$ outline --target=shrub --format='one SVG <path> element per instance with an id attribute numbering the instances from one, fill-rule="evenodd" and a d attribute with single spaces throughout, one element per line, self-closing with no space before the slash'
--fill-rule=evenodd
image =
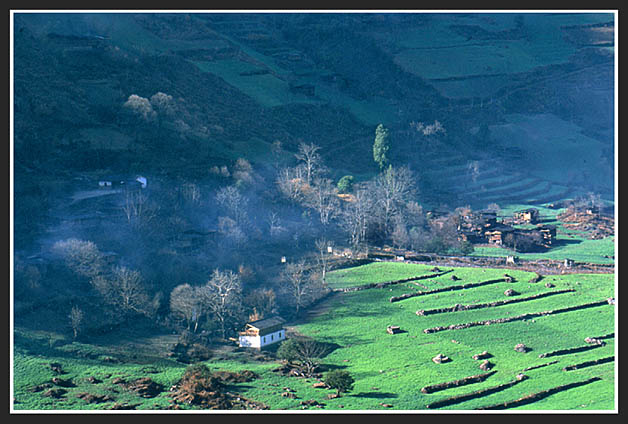
<path id="1" fill-rule="evenodd" d="M 337 186 L 338 192 L 342 194 L 347 193 L 352 191 L 354 182 L 354 177 L 350 175 L 345 175 L 347 176 L 344 176 L 338 181 Z"/>
<path id="2" fill-rule="evenodd" d="M 324 380 L 325 384 L 332 388 L 337 390 L 337 394 L 351 390 L 353 387 L 354 380 L 352 376 L 347 371 L 341 370 L 332 370 L 327 373 Z"/>

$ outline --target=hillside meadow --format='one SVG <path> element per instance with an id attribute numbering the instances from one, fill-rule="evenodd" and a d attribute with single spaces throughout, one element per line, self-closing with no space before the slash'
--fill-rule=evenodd
<path id="1" fill-rule="evenodd" d="M 307 319 L 288 327 L 290 331 L 337 347 L 320 361 L 325 369 L 345 369 L 355 378 L 354 389 L 338 398 L 327 398 L 334 390 L 312 387 L 316 380 L 283 376 L 273 371 L 281 364 L 274 360 L 264 360 L 236 351 L 204 361 L 212 371 L 253 371 L 258 377 L 250 382 L 230 384 L 227 390 L 264 404 L 271 410 L 424 410 L 434 402 L 512 382 L 522 371 L 528 379 L 485 395 L 439 408 L 437 410 L 470 410 L 509 401 L 567 384 L 588 382 L 514 409 L 563 410 L 610 410 L 614 408 L 614 361 L 565 372 L 563 367 L 614 356 L 614 305 L 586 305 L 614 297 L 614 275 L 573 274 L 549 275 L 536 283 L 530 283 L 533 273 L 514 270 L 469 268 L 443 268 L 447 273 L 440 276 L 377 288 L 335 294 Z M 75 396 L 82 392 L 110 395 L 116 402 L 131 405 L 140 410 L 166 409 L 170 403 L 167 388 L 176 383 L 187 366 L 169 359 L 150 360 L 138 357 L 123 360 L 122 352 L 31 332 L 17 329 L 14 361 L 16 410 L 79 409 L 110 409 L 114 401 L 90 404 Z M 358 286 L 366 282 L 381 282 L 434 274 L 431 266 L 381 262 L 330 272 L 329 285 L 335 288 Z M 479 368 L 481 361 L 471 357 L 484 351 L 490 352 L 494 372 L 484 381 L 425 394 L 421 388 L 486 373 Z M 60 401 L 31 390 L 54 376 L 49 363 L 61 363 L 66 373 L 59 377 L 75 383 Z M 154 398 L 142 398 L 113 384 L 115 377 L 129 381 L 148 376 L 166 389 Z M 516 321 L 429 333 L 422 331 L 428 328 L 497 319 L 573 307 L 568 311 Z M 415 311 L 487 303 L 508 299 L 523 298 L 550 292 L 557 292 L 543 297 L 500 306 L 418 316 Z M 499 281 L 478 287 L 417 296 L 392 303 L 390 297 L 489 280 Z M 586 345 L 585 337 L 604 337 L 605 345 L 577 350 Z M 439 365 L 431 361 L 439 353 L 452 359 Z M 385 328 L 390 325 L 400 326 L 400 334 L 388 334 Z M 530 349 L 525 353 L 515 352 L 514 345 L 524 343 Z M 505 271 L 516 280 L 511 283 L 500 281 Z M 319 406 L 305 407 L 301 401 L 317 400 Z M 282 396 L 287 387 L 294 393 L 294 398 Z M 505 296 L 506 289 L 517 291 L 516 296 Z M 95 377 L 99 383 L 88 382 L 88 377 Z M 577 348 L 573 351 L 555 352 Z"/>

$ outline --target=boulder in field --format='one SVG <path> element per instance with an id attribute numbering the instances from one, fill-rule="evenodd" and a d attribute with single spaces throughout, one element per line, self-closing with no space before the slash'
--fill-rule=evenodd
<path id="1" fill-rule="evenodd" d="M 448 357 L 440 353 L 433 358 L 432 359 L 433 362 L 438 364 L 445 363 L 450 361 L 452 360 Z"/>
<path id="2" fill-rule="evenodd" d="M 487 360 L 484 360 L 480 365 L 479 367 L 481 370 L 488 371 L 494 367 L 494 364 Z"/>
<path id="3" fill-rule="evenodd" d="M 480 353 L 475 355 L 474 354 L 472 358 L 475 360 L 479 360 L 481 359 L 483 360 L 492 357 L 492 355 L 486 351 L 484 351 Z"/>
<path id="4" fill-rule="evenodd" d="M 516 352 L 525 353 L 529 351 L 529 348 L 525 345 L 521 343 L 518 343 L 514 348 L 514 349 Z"/>
<path id="5" fill-rule="evenodd" d="M 515 296 L 520 294 L 512 289 L 507 289 L 504 293 L 504 295 L 509 296 Z"/>
<path id="6" fill-rule="evenodd" d="M 387 329 L 387 333 L 392 334 L 396 334 L 401 332 L 401 330 L 399 326 L 388 326 Z"/>

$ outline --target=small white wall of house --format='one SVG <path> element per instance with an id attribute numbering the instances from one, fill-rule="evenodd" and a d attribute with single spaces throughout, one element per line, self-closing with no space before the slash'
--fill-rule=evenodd
<path id="1" fill-rule="evenodd" d="M 261 346 L 264 346 L 278 342 L 284 339 L 285 339 L 285 329 L 284 331 L 283 329 L 276 332 L 271 333 L 263 336 L 261 336 Z"/>
<path id="2" fill-rule="evenodd" d="M 240 347 L 245 347 L 260 348 L 280 341 L 285 339 L 285 331 L 284 329 L 262 336 L 239 336 L 239 343 Z"/>
<path id="3" fill-rule="evenodd" d="M 241 347 L 245 347 L 260 348 L 260 344 L 261 340 L 259 336 L 239 336 L 239 346 Z"/>

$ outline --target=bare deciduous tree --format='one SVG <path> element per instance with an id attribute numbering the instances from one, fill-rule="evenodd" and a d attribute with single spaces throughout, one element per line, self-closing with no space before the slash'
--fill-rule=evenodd
<path id="1" fill-rule="evenodd" d="M 219 205 L 221 205 L 230 218 L 231 218 L 241 227 L 246 226 L 248 219 L 247 207 L 248 205 L 248 199 L 242 194 L 238 188 L 232 185 L 219 189 L 216 195 L 216 200 Z"/>
<path id="2" fill-rule="evenodd" d="M 295 341 L 289 344 L 291 344 L 289 357 L 291 361 L 296 361 L 299 363 L 299 367 L 304 376 L 310 377 L 318 370 L 322 358 L 329 353 L 330 349 L 328 345 L 315 340 L 302 338 L 304 339 L 290 339 Z"/>
<path id="3" fill-rule="evenodd" d="M 193 287 L 186 283 L 175 287 L 170 294 L 170 310 L 175 315 L 181 317 L 185 320 L 188 331 L 193 324 L 192 331 L 196 333 L 200 319 L 205 313 L 206 305 L 203 304 L 203 298 L 198 287 Z"/>
<path id="4" fill-rule="evenodd" d="M 391 229 L 392 218 L 396 215 L 401 212 L 401 207 L 408 201 L 415 191 L 415 176 L 409 168 L 405 167 L 395 168 L 390 166 L 376 178 L 372 187 L 372 192 L 376 205 L 375 211 L 380 225 L 387 236 Z"/>
<path id="5" fill-rule="evenodd" d="M 276 181 L 280 192 L 286 197 L 292 201 L 297 202 L 302 199 L 305 180 L 304 179 L 304 168 L 300 166 L 293 168 L 284 168 L 280 170 Z"/>
<path id="6" fill-rule="evenodd" d="M 92 279 L 91 283 L 103 298 L 105 302 L 113 306 L 118 311 L 124 315 L 136 313 L 149 316 L 153 315 L 159 306 L 159 297 L 150 298 L 147 288 L 139 271 L 133 270 L 123 266 L 115 266 L 110 276 L 99 275 Z"/>
<path id="7" fill-rule="evenodd" d="M 305 181 L 309 186 L 312 182 L 312 180 L 321 169 L 322 163 L 321 157 L 319 153 L 320 147 L 312 143 L 308 144 L 301 142 L 299 146 L 297 153 L 295 153 L 295 157 L 303 164 L 305 172 Z"/>
<path id="8" fill-rule="evenodd" d="M 426 221 L 422 206 L 415 201 L 410 201 L 406 203 L 404 216 L 407 224 L 410 228 L 415 227 L 425 227 Z"/>
<path id="9" fill-rule="evenodd" d="M 154 111 L 150 101 L 143 97 L 133 94 L 131 94 L 123 106 L 129 110 L 133 113 L 143 118 L 144 120 L 149 121 L 154 119 L 157 113 Z"/>
<path id="10" fill-rule="evenodd" d="M 440 133 L 444 134 L 446 133 L 445 129 L 439 121 L 435 120 L 433 124 L 426 125 L 421 122 L 415 122 L 413 121 L 410 125 L 414 128 L 421 133 L 426 136 L 434 135 Z"/>
<path id="11" fill-rule="evenodd" d="M 342 218 L 343 225 L 349 236 L 351 245 L 356 249 L 365 241 L 368 227 L 372 220 L 373 216 L 373 209 L 374 203 L 367 190 L 356 190 L 355 196 L 352 201 L 347 204 L 343 211 Z"/>
<path id="12" fill-rule="evenodd" d="M 70 325 L 73 331 L 73 335 L 74 339 L 76 339 L 82 328 L 83 321 L 84 315 L 83 311 L 77 306 L 73 306 L 68 316 L 70 323 Z"/>
<path id="13" fill-rule="evenodd" d="M 56 242 L 53 246 L 52 251 L 63 258 L 66 264 L 71 270 L 84 277 L 91 278 L 103 272 L 105 264 L 104 257 L 94 242 L 71 238 L 66 240 Z"/>
<path id="14" fill-rule="evenodd" d="M 287 263 L 281 273 L 280 278 L 283 288 L 287 293 L 291 302 L 295 307 L 295 313 L 298 315 L 301 309 L 317 296 L 322 287 L 319 281 L 310 277 L 308 273 L 307 266 L 304 260 L 292 263 Z"/>
<path id="15" fill-rule="evenodd" d="M 238 315 L 241 309 L 242 301 L 242 284 L 239 275 L 229 271 L 221 271 L 217 269 L 213 272 L 211 279 L 201 289 L 201 295 L 206 303 L 209 310 L 219 322 L 223 339 L 226 337 L 227 326 L 227 322 Z"/>
<path id="16" fill-rule="evenodd" d="M 281 224 L 281 220 L 279 216 L 276 212 L 271 212 L 268 217 L 267 221 L 269 228 L 269 233 L 271 237 L 275 237 L 281 234 L 286 230 Z"/>
<path id="17" fill-rule="evenodd" d="M 319 215 L 321 224 L 326 225 L 333 219 L 339 215 L 340 211 L 340 202 L 337 196 L 337 189 L 332 183 L 330 179 L 320 178 L 316 178 L 313 185 L 307 194 L 308 194 L 305 200 L 305 205 L 315 210 Z"/>
<path id="18" fill-rule="evenodd" d="M 128 222 L 133 225 L 144 226 L 148 224 L 157 216 L 158 206 L 154 203 L 149 201 L 148 197 L 142 190 L 127 190 L 125 194 L 125 201 L 122 207 L 123 210 Z"/>
<path id="19" fill-rule="evenodd" d="M 317 260 L 321 273 L 321 277 L 323 284 L 325 283 L 326 275 L 329 265 L 329 261 L 331 257 L 331 253 L 329 250 L 333 248 L 333 242 L 330 241 L 324 238 L 320 238 L 315 241 L 315 244 L 317 256 Z"/>

